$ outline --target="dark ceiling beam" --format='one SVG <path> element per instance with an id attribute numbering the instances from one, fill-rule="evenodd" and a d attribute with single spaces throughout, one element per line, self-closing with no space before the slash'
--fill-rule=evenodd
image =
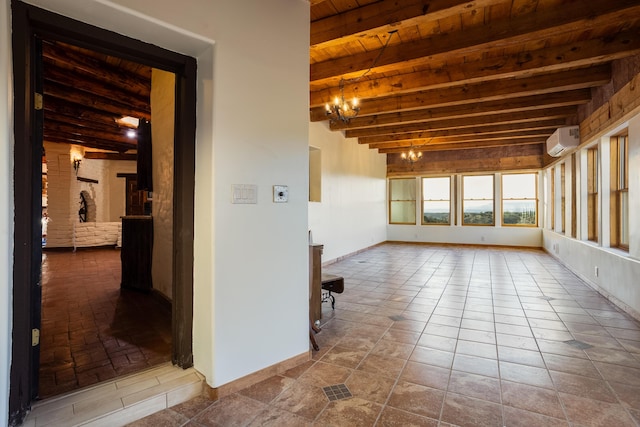
<path id="1" fill-rule="evenodd" d="M 375 73 L 389 71 L 398 63 L 404 63 L 404 66 L 412 66 L 424 61 L 425 57 L 444 57 L 454 55 L 458 56 L 479 51 L 507 47 L 525 43 L 533 39 L 557 36 L 574 31 L 586 31 L 612 25 L 631 16 L 640 16 L 640 6 L 636 0 L 592 0 L 588 2 L 581 2 L 578 8 L 575 3 L 565 3 L 559 7 L 527 14 L 484 25 L 470 28 L 454 33 L 437 34 L 426 38 L 398 45 L 389 45 L 380 56 L 380 49 L 312 64 L 310 72 L 310 80 L 315 81 L 340 76 L 346 78 L 353 78 L 367 71 L 376 60 Z"/>
<path id="2" fill-rule="evenodd" d="M 124 153 L 102 152 L 103 151 L 97 152 L 87 151 L 85 150 L 84 154 L 84 158 L 88 159 L 105 160 L 120 160 L 133 161 L 137 160 L 137 153 Z"/>
<path id="3" fill-rule="evenodd" d="M 144 95 L 150 93 L 151 83 L 151 67 L 141 67 L 142 74 L 136 74 L 132 72 L 123 73 L 122 69 L 111 65 L 107 61 L 98 59 L 96 52 L 92 56 L 76 50 L 65 48 L 61 46 L 49 43 L 43 43 L 43 58 L 55 64 L 60 68 L 90 76 L 116 87 L 126 87 L 128 91 Z"/>
<path id="4" fill-rule="evenodd" d="M 56 132 L 50 132 L 45 129 L 43 141 L 54 143 L 60 143 L 78 145 L 91 148 L 121 152 L 123 153 L 129 150 L 136 149 L 136 145 L 117 143 L 111 140 L 104 140 L 89 138 L 87 138 L 73 134 L 67 134 Z"/>
<path id="5" fill-rule="evenodd" d="M 70 91 L 64 86 L 50 82 L 44 85 L 44 103 L 48 103 L 48 98 L 52 97 L 72 103 L 85 108 L 91 108 L 95 110 L 100 110 L 120 116 L 129 115 L 134 117 L 150 119 L 151 116 L 148 107 L 144 110 L 136 108 L 121 102 L 111 99 L 94 95 L 88 92 L 80 91 Z"/>
<path id="6" fill-rule="evenodd" d="M 137 144 L 137 139 L 128 137 L 124 130 L 118 132 L 99 130 L 92 127 L 83 127 L 61 122 L 49 121 L 44 130 L 45 133 L 51 135 L 71 135 L 77 138 L 104 140 L 112 141 L 117 144 L 122 144 L 136 148 Z"/>
<path id="7" fill-rule="evenodd" d="M 128 91 L 126 87 L 114 86 L 104 81 L 85 76 L 80 75 L 72 71 L 64 70 L 54 67 L 48 67 L 45 73 L 44 84 L 55 83 L 61 86 L 66 87 L 68 91 L 82 91 L 91 93 L 97 96 L 115 100 L 121 103 L 130 105 L 136 109 L 145 110 L 149 108 L 150 98 L 150 93 L 140 94 L 134 92 Z"/>

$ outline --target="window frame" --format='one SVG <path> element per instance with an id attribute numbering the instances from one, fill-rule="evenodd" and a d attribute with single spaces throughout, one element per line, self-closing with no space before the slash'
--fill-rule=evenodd
<path id="1" fill-rule="evenodd" d="M 628 150 L 629 140 L 627 131 L 611 138 L 610 141 L 610 150 L 611 154 L 610 165 L 610 171 L 611 175 L 610 182 L 611 189 L 610 194 L 610 246 L 615 247 L 622 250 L 629 251 L 629 244 L 628 223 L 629 219 L 628 198 L 629 165 L 628 160 Z M 627 223 L 627 235 L 623 236 L 623 223 L 626 217 Z M 627 205 L 625 210 L 623 204 L 626 194 Z"/>
<path id="2" fill-rule="evenodd" d="M 538 227 L 539 220 L 538 203 L 539 205 L 538 188 L 538 174 L 535 172 L 517 172 L 515 173 L 503 173 L 501 176 L 502 181 L 501 184 L 501 216 L 502 226 L 507 227 L 523 227 L 534 228 Z M 534 201 L 535 222 L 532 224 L 511 224 L 505 223 L 504 206 L 504 202 L 506 199 L 508 201 L 513 200 Z M 504 180 L 505 176 L 513 176 L 515 175 L 532 175 L 534 180 L 535 189 L 534 191 L 535 193 L 533 198 L 505 198 L 504 191 Z"/>
<path id="3" fill-rule="evenodd" d="M 586 185 L 587 201 L 587 240 L 599 243 L 599 195 L 598 193 L 599 177 L 598 171 L 599 167 L 598 151 L 600 147 L 596 146 L 587 149 L 587 181 Z"/>
<path id="4" fill-rule="evenodd" d="M 416 210 L 416 205 L 417 199 L 416 195 L 417 191 L 417 182 L 416 177 L 399 177 L 395 178 L 388 178 L 388 223 L 391 225 L 417 225 Z M 413 212 L 414 222 L 392 222 L 392 203 L 395 202 L 413 202 Z M 414 181 L 414 190 L 413 199 L 394 199 L 392 194 L 393 188 L 392 182 L 395 181 Z"/>
<path id="5" fill-rule="evenodd" d="M 462 189 L 461 224 L 463 226 L 488 226 L 495 227 L 496 208 L 495 207 L 495 174 L 480 174 L 476 175 L 462 175 L 462 181 L 461 185 Z M 492 212 L 492 222 L 484 224 L 480 223 L 465 223 L 465 202 L 467 201 L 482 200 L 491 200 Z M 465 180 L 468 177 L 479 177 L 484 176 L 491 177 L 492 184 L 491 187 L 492 195 L 492 199 L 465 199 L 465 187 L 466 189 Z"/>
<path id="6" fill-rule="evenodd" d="M 451 185 L 453 176 L 451 174 L 446 176 L 437 176 L 421 177 L 421 225 L 447 226 L 451 226 L 453 222 L 451 217 L 455 215 L 454 208 L 455 204 L 452 197 Z M 448 201 L 449 211 L 449 221 L 446 223 L 435 223 L 425 222 L 424 217 L 424 204 L 429 201 L 435 202 L 437 201 L 441 202 Z M 425 199 L 425 180 L 434 179 L 444 179 L 444 178 L 448 179 L 449 199 Z"/>

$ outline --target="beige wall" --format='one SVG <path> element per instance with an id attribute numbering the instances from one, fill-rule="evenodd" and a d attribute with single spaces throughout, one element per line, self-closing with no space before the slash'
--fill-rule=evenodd
<path id="1" fill-rule="evenodd" d="M 174 139 L 175 93 L 175 74 L 153 68 L 151 93 L 152 155 L 153 193 L 152 210 L 154 230 L 154 236 L 152 266 L 152 277 L 153 287 L 169 299 L 172 299 L 173 260 L 172 256 L 173 248 L 173 215 Z"/>

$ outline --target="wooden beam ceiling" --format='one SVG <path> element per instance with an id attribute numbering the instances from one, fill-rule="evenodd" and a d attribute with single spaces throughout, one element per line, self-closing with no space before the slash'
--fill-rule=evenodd
<path id="1" fill-rule="evenodd" d="M 345 98 L 359 97 L 360 114 L 348 122 L 330 122 L 329 127 L 391 156 L 409 147 L 426 151 L 453 152 L 483 148 L 512 147 L 500 152 L 513 154 L 520 147 L 534 145 L 543 157 L 546 138 L 559 126 L 578 124 L 578 107 L 591 102 L 594 91 L 612 81 L 612 63 L 640 54 L 640 3 L 634 0 L 593 0 L 588 2 L 555 0 L 479 0 L 473 1 L 429 0 L 363 0 L 356 3 L 348 0 L 311 0 L 310 93 L 310 121 L 327 121 L 325 105 L 343 90 Z M 522 149 L 530 156 L 537 151 Z M 528 159 L 521 164 L 537 163 Z"/>
<path id="2" fill-rule="evenodd" d="M 151 119 L 150 107 L 151 68 L 146 66 L 63 43 L 44 40 L 43 47 L 44 140 L 49 142 L 74 144 L 119 153 L 137 149 L 137 140 L 127 135 L 128 128 L 119 126 L 115 120 L 124 116 Z"/>

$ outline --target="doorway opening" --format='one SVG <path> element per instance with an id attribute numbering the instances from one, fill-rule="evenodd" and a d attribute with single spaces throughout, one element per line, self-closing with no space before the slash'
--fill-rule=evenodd
<path id="1" fill-rule="evenodd" d="M 171 181 L 173 192 L 167 202 L 172 212 L 172 222 L 166 231 L 173 243 L 168 262 L 171 267 L 169 291 L 165 292 L 171 301 L 169 334 L 160 334 L 170 346 L 169 360 L 184 368 L 192 366 L 193 260 L 193 188 L 195 166 L 195 94 L 196 68 L 194 59 L 178 54 L 15 1 L 12 5 L 13 31 L 15 112 L 15 225 L 13 339 L 10 384 L 10 422 L 15 425 L 23 419 L 33 400 L 40 397 L 39 367 L 46 359 L 40 360 L 42 343 L 39 338 L 56 341 L 55 334 L 45 334 L 42 309 L 47 294 L 43 291 L 48 273 L 57 270 L 53 259 L 64 252 L 42 252 L 42 143 L 50 137 L 43 133 L 43 124 L 47 118 L 47 112 L 41 108 L 38 98 L 42 93 L 42 40 L 65 43 L 115 58 L 121 58 L 174 74 L 175 123 L 171 137 L 173 153 L 172 164 L 174 172 Z M 128 333 L 118 322 L 122 313 L 140 312 L 139 292 L 116 289 L 117 297 L 106 312 L 114 314 L 106 328 L 114 332 L 110 345 L 131 344 L 131 337 L 123 338 Z M 69 253 L 78 256 L 75 261 L 58 270 L 68 274 L 78 265 L 78 257 L 83 263 L 103 264 L 98 275 L 103 278 L 115 272 L 119 262 L 116 248 L 105 249 L 87 249 Z M 79 175 L 79 168 L 88 167 L 88 160 L 99 161 L 85 157 L 81 159 L 68 159 L 66 166 L 74 169 L 71 182 L 98 186 L 101 179 Z M 46 246 L 55 247 L 55 219 L 51 206 L 53 198 L 48 194 Z M 66 335 L 69 339 L 81 337 L 84 344 L 100 337 L 101 330 L 96 333 L 73 332 L 67 327 Z M 109 353 L 103 349 L 85 353 L 85 359 L 99 365 L 97 352 Z M 92 307 L 92 320 L 104 315 L 105 311 L 95 310 L 101 304 L 97 303 Z M 78 269 L 86 281 L 90 281 L 89 270 Z M 91 197 L 96 203 L 96 219 L 100 218 L 100 205 L 95 197 Z M 122 299 L 132 292 L 133 296 L 125 306 Z M 130 362 L 140 358 L 132 354 L 124 357 Z M 85 191 L 92 192 L 85 189 L 73 191 L 74 197 Z M 103 379 L 95 374 L 100 381 L 109 377 L 104 368 Z M 76 211 L 74 225 L 80 224 Z M 96 255 L 107 257 L 96 262 Z M 50 175 L 46 185 L 51 189 Z M 156 341 L 156 350 L 163 346 Z M 53 112 L 61 112 L 62 106 Z M 72 293 L 80 293 L 76 288 Z"/>

